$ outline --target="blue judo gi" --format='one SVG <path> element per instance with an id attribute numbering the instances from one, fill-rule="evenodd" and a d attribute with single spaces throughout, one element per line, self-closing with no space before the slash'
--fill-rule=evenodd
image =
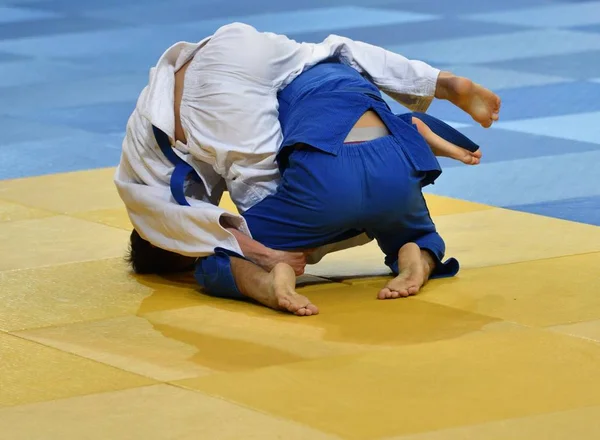
<path id="1" fill-rule="evenodd" d="M 437 264 L 431 278 L 455 276 L 460 264 L 453 258 L 444 263 L 445 245 L 432 222 L 421 188 L 434 182 L 441 173 L 440 165 L 422 136 L 411 122 L 412 114 L 394 115 L 375 86 L 352 68 L 333 60 L 318 65 L 301 74 L 279 94 L 279 110 L 284 139 L 277 158 L 283 179 L 276 193 L 264 199 L 243 214 L 254 239 L 273 249 L 284 250 L 308 249 L 344 240 L 365 232 L 376 240 L 385 255 L 385 262 L 394 273 L 398 274 L 398 251 L 405 243 L 414 242 L 431 254 Z M 195 274 L 197 281 L 212 295 L 233 298 L 242 297 L 231 274 L 230 256 L 244 258 L 223 249 L 215 249 L 215 254 L 198 261 Z M 369 110 L 376 112 L 389 130 L 390 135 L 366 142 L 345 144 L 344 140 L 360 117 Z M 447 139 L 460 134 L 439 121 L 424 115 L 433 130 Z M 183 185 L 183 181 L 172 183 L 174 198 Z M 470 142 L 462 136 L 461 141 Z"/>

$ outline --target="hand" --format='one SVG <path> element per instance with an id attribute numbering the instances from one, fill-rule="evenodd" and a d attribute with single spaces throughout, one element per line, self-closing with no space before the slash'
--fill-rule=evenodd
<path id="1" fill-rule="evenodd" d="M 234 228 L 227 227 L 227 229 L 236 239 L 245 256 L 251 261 L 269 272 L 279 263 L 285 263 L 293 268 L 297 276 L 304 274 L 306 263 L 306 256 L 311 253 L 314 249 L 297 252 L 278 251 L 271 249 L 256 241 Z"/>
<path id="2" fill-rule="evenodd" d="M 306 264 L 306 256 L 311 252 L 309 251 L 292 252 L 286 251 L 270 250 L 263 267 L 267 270 L 271 271 L 273 267 L 279 263 L 285 263 L 292 267 L 297 277 L 298 276 L 304 274 Z"/>
<path id="3" fill-rule="evenodd" d="M 458 161 L 468 165 L 477 165 L 481 162 L 482 154 L 480 150 L 473 152 L 458 146 L 447 141 L 436 134 L 423 122 L 419 119 L 413 116 L 412 121 L 414 125 L 416 125 L 418 130 L 430 147 L 435 156 L 442 157 L 447 157 Z"/>
<path id="4" fill-rule="evenodd" d="M 473 152 L 457 146 L 453 144 L 450 144 L 452 147 L 442 149 L 438 148 L 432 146 L 431 148 L 435 156 L 447 157 L 458 161 L 464 164 L 469 165 L 477 165 L 481 163 L 482 154 L 480 150 Z"/>

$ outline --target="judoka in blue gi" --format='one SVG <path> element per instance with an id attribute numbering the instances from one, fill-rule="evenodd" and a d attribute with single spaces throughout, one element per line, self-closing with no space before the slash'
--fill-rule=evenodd
<path id="1" fill-rule="evenodd" d="M 445 245 L 432 222 L 420 190 L 435 181 L 441 171 L 435 156 L 448 156 L 468 164 L 478 164 L 481 156 L 476 145 L 442 122 L 420 112 L 395 117 L 384 101 L 380 89 L 413 111 L 424 111 L 434 97 L 448 100 L 472 116 L 481 125 L 488 128 L 499 116 L 500 98 L 476 83 L 368 44 L 333 35 L 318 44 L 298 43 L 280 35 L 259 32 L 249 26 L 238 23 L 225 26 L 199 43 L 176 43 L 161 57 L 128 122 L 121 160 L 114 179 L 134 227 L 131 237 L 129 261 L 137 273 L 160 273 L 191 270 L 208 294 L 231 298 L 250 298 L 272 308 L 308 317 L 319 312 L 317 307 L 295 291 L 295 277 L 327 253 L 377 240 L 386 263 L 397 276 L 379 291 L 380 300 L 414 295 L 430 277 L 454 276 L 459 266 L 455 259 L 444 261 Z M 241 215 L 235 215 L 217 206 L 226 186 Z"/>
<path id="2" fill-rule="evenodd" d="M 459 262 L 454 258 L 444 261 L 445 245 L 431 218 L 422 193 L 422 188 L 433 183 L 441 173 L 440 165 L 416 124 L 421 124 L 422 130 L 431 129 L 442 139 L 467 150 L 466 156 L 476 164 L 480 155 L 478 146 L 442 121 L 423 113 L 409 113 L 397 116 L 390 109 L 375 86 L 353 69 L 334 60 L 316 66 L 301 75 L 279 94 L 279 111 L 284 141 L 277 157 L 283 179 L 276 193 L 255 205 L 243 214 L 254 239 L 273 249 L 289 251 L 305 251 L 352 238 L 365 233 L 377 242 L 385 257 L 385 262 L 396 276 L 378 294 L 379 299 L 392 299 L 414 295 L 429 279 L 454 276 L 459 271 Z M 243 298 L 247 296 L 237 287 L 230 259 L 242 257 L 218 249 L 215 255 L 199 260 L 195 273 L 196 279 L 209 293 L 230 298 Z M 310 315 L 318 313 L 318 308 L 305 298 L 294 294 L 294 275 L 288 266 L 276 267 L 275 276 L 279 275 L 282 289 L 288 291 L 271 307 L 289 309 L 288 297 L 299 301 L 295 313 Z"/>

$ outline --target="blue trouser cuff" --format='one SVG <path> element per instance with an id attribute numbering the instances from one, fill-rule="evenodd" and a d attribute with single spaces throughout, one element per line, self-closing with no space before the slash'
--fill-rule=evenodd
<path id="1" fill-rule="evenodd" d="M 459 262 L 455 258 L 451 258 L 443 262 L 439 259 L 428 249 L 424 248 L 424 250 L 428 250 L 431 254 L 434 259 L 435 267 L 429 279 L 436 279 L 453 277 L 459 272 L 460 266 Z M 395 275 L 399 274 L 398 260 L 389 265 L 389 266 Z"/>
<path id="2" fill-rule="evenodd" d="M 434 259 L 436 264 L 434 269 L 429 279 L 433 279 L 448 278 L 453 277 L 459 273 L 460 267 L 458 260 L 454 258 L 450 258 L 444 262 Z"/>
<path id="3" fill-rule="evenodd" d="M 441 237 L 436 232 L 422 236 L 414 241 L 422 250 L 428 251 L 434 260 L 435 266 L 430 276 L 430 279 L 446 278 L 455 276 L 460 271 L 460 263 L 454 258 L 450 258 L 444 262 L 442 261 L 445 253 L 445 245 Z M 397 258 L 388 265 L 395 275 L 399 275 L 399 263 Z"/>
<path id="4" fill-rule="evenodd" d="M 243 299 L 244 295 L 239 290 L 236 284 L 231 267 L 231 257 L 235 257 L 245 259 L 244 257 L 234 252 L 220 248 L 216 248 L 214 254 L 208 257 L 202 258 L 198 261 L 194 275 L 197 282 L 204 288 L 206 293 L 212 296 L 223 298 L 238 299 Z"/>

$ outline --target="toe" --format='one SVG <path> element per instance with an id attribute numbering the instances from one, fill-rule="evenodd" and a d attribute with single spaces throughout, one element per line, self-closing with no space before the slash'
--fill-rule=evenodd
<path id="1" fill-rule="evenodd" d="M 391 288 L 384 288 L 380 293 L 379 299 L 395 299 L 407 297 L 409 296 L 409 291 L 405 288 L 397 289 Z"/>
<path id="2" fill-rule="evenodd" d="M 302 307 L 303 308 L 300 308 L 294 313 L 298 316 L 307 316 L 308 314 L 308 310 L 306 308 Z"/>
<path id="3" fill-rule="evenodd" d="M 416 295 L 418 293 L 419 289 L 419 288 L 415 286 L 408 288 L 408 294 L 411 295 Z"/>
<path id="4" fill-rule="evenodd" d="M 308 306 L 311 304 L 307 304 L 306 306 L 301 309 L 304 310 L 304 316 L 311 316 L 313 314 L 312 309 Z"/>
<path id="5" fill-rule="evenodd" d="M 285 298 L 279 298 L 278 301 L 278 305 L 281 309 L 290 311 L 291 305 L 290 301 Z"/>
<path id="6" fill-rule="evenodd" d="M 291 313 L 297 314 L 301 309 L 301 305 L 300 305 L 293 301 L 291 301 L 287 299 L 280 299 L 279 301 L 279 305 L 281 309 L 286 310 Z"/>
<path id="7" fill-rule="evenodd" d="M 300 308 L 294 313 L 298 316 L 310 316 L 318 314 L 318 308 L 309 302 L 308 304 L 303 307 Z"/>
<path id="8" fill-rule="evenodd" d="M 387 287 L 380 291 L 377 298 L 381 300 L 388 299 L 388 295 L 392 293 L 391 292 Z"/>
<path id="9" fill-rule="evenodd" d="M 292 313 L 302 315 L 300 316 L 305 316 L 307 312 L 307 307 L 311 304 L 308 298 L 301 295 L 295 293 L 291 293 L 281 297 L 279 300 L 279 306 Z"/>

